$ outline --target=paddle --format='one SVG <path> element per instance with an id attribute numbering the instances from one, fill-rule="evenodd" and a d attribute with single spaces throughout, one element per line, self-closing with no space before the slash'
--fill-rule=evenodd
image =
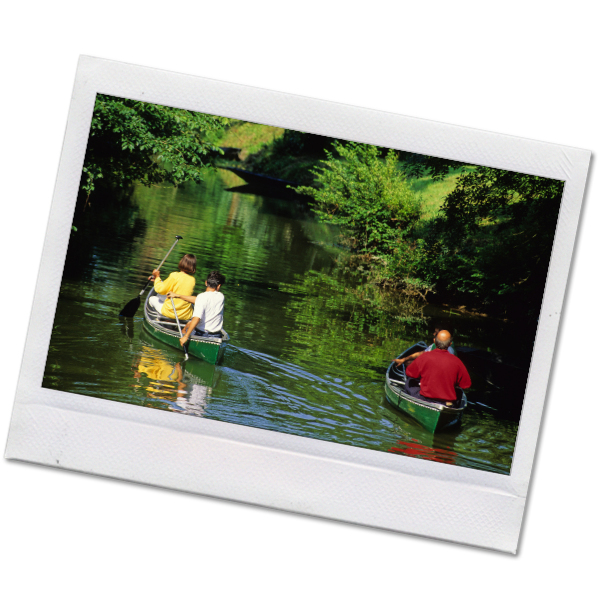
<path id="1" fill-rule="evenodd" d="M 141 296 L 145 293 L 146 289 L 151 282 L 150 278 L 146 284 L 137 297 L 128 302 L 119 314 L 119 316 L 126 317 L 133 317 L 140 305 L 141 301 Z M 179 240 L 184 239 L 180 236 L 176 235 L 176 239 L 170 249 L 165 256 L 160 264 L 157 268 L 159 270 L 166 260 L 172 251 Z"/>
<path id="2" fill-rule="evenodd" d="M 173 298 L 171 296 L 171 301 L 176 321 L 180 336 L 181 339 L 183 336 L 182 330 L 180 324 L 176 310 Z M 189 358 L 186 345 L 184 344 L 182 347 L 184 351 L 185 355 L 185 361 Z"/>

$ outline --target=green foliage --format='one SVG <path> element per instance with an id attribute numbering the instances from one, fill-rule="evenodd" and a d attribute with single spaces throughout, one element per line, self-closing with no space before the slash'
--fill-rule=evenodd
<path id="1" fill-rule="evenodd" d="M 453 160 L 407 152 L 397 151 L 399 159 L 403 162 L 403 169 L 406 175 L 411 178 L 422 178 L 428 175 L 434 181 L 441 181 L 447 178 L 453 171 L 460 170 L 469 166 L 465 163 Z"/>
<path id="2" fill-rule="evenodd" d="M 322 220 L 340 226 L 347 245 L 352 251 L 365 255 L 379 256 L 394 253 L 420 217 L 421 211 L 420 198 L 415 195 L 403 174 L 397 170 L 395 153 L 391 150 L 382 158 L 379 148 L 370 145 L 353 143 L 342 144 L 336 141 L 333 146 L 339 158 L 326 150 L 326 158 L 314 172 L 317 187 L 301 187 L 296 190 L 314 198 L 314 210 Z"/>
<path id="3" fill-rule="evenodd" d="M 455 189 L 446 198 L 440 216 L 429 224 L 425 259 L 421 264 L 420 273 L 435 283 L 438 289 L 469 296 L 481 303 L 516 309 L 534 316 L 538 313 L 545 284 L 564 182 L 486 167 L 478 167 L 473 171 L 461 176 Z"/>
<path id="4" fill-rule="evenodd" d="M 501 224 L 500 230 L 504 230 L 515 224 L 520 224 L 525 227 L 533 225 L 532 220 L 542 219 L 538 224 L 540 234 L 548 240 L 553 238 L 555 222 L 560 204 L 564 182 L 535 176 L 479 166 L 476 170 L 461 177 L 454 191 L 448 195 L 442 209 L 450 225 L 466 231 L 473 231 L 484 222 Z"/>
<path id="5" fill-rule="evenodd" d="M 533 321 L 539 314 L 550 258 L 564 182 L 481 166 L 475 167 L 431 157 L 403 157 L 402 169 L 414 176 L 429 177 L 440 187 L 452 180 L 446 197 L 437 215 L 424 220 L 420 200 L 411 188 L 411 184 L 398 169 L 396 154 L 390 151 L 383 159 L 376 147 L 351 143 L 343 144 L 337 142 L 333 145 L 338 156 L 329 153 L 315 174 L 317 186 L 298 190 L 313 197 L 315 210 L 321 219 L 340 226 L 351 254 L 340 260 L 340 265 L 348 271 L 363 271 L 369 280 L 380 285 L 425 298 L 429 292 L 436 292 L 438 302 L 462 303 L 493 313 Z"/>
<path id="6" fill-rule="evenodd" d="M 137 180 L 147 186 L 166 182 L 177 185 L 189 180 L 196 182 L 202 181 L 202 171 L 220 151 L 211 143 L 217 133 L 227 124 L 227 119 L 176 108 L 98 94 L 96 100 L 83 170 L 81 189 L 87 197 L 101 180 L 110 187 L 125 187 Z"/>

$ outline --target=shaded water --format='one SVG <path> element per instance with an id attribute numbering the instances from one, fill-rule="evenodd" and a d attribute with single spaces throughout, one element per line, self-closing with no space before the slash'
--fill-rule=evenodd
<path id="1" fill-rule="evenodd" d="M 512 398 L 496 398 L 492 403 L 484 382 L 488 374 L 483 373 L 458 430 L 432 436 L 388 405 L 384 398 L 384 372 L 391 359 L 418 339 L 430 339 L 429 317 L 437 311 L 363 285 L 336 266 L 335 232 L 316 222 L 305 208 L 290 202 L 227 190 L 242 183 L 233 173 L 208 174 L 205 183 L 177 189 L 168 187 L 136 188 L 130 201 L 113 206 L 93 206 L 73 234 L 61 288 L 43 385 L 54 389 L 167 410 L 226 422 L 509 474 L 523 389 L 517 389 Z M 120 309 L 141 290 L 150 271 L 158 265 L 177 234 L 184 237 L 161 271 L 166 275 L 174 270 L 183 252 L 195 253 L 198 259 L 196 293 L 203 291 L 202 282 L 207 272 L 217 267 L 228 278 L 223 290 L 226 302 L 224 326 L 232 340 L 221 365 L 215 367 L 193 358 L 184 363 L 181 351 L 163 345 L 144 332 L 141 308 L 133 319 L 118 318 Z M 458 344 L 487 349 L 487 341 L 505 325 L 483 319 L 460 317 Z M 503 403 L 518 408 L 512 414 L 503 410 Z"/>

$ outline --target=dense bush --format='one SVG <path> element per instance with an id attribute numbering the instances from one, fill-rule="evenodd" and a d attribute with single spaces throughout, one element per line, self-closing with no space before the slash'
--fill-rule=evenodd
<path id="1" fill-rule="evenodd" d="M 353 251 L 364 255 L 383 256 L 394 252 L 419 219 L 421 214 L 420 200 L 415 194 L 403 174 L 396 169 L 396 155 L 391 151 L 382 158 L 379 148 L 369 145 L 353 143 L 342 144 L 336 141 L 333 145 L 336 155 L 326 150 L 326 158 L 314 172 L 317 186 L 302 187 L 298 191 L 314 198 L 314 209 L 321 220 L 340 225 L 347 246 Z"/>

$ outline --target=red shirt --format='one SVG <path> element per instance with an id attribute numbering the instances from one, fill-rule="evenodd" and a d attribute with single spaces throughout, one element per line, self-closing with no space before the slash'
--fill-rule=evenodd
<path id="1" fill-rule="evenodd" d="M 466 368 L 461 360 L 447 351 L 447 350 L 436 349 L 424 353 L 410 364 L 406 371 L 406 376 L 414 378 L 421 378 L 420 388 L 421 396 L 449 401 L 456 401 L 455 386 L 465 389 L 471 387 L 471 380 Z"/>

